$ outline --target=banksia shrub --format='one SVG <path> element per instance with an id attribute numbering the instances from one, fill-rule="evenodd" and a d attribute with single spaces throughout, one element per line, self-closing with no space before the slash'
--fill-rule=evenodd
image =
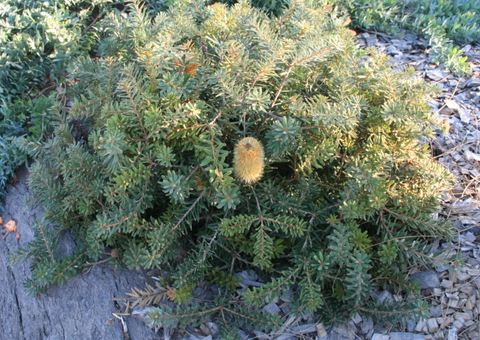
<path id="1" fill-rule="evenodd" d="M 449 186 L 450 175 L 430 157 L 426 140 L 433 135 L 436 121 L 424 99 L 432 90 L 408 70 L 400 72 L 390 69 L 387 57 L 373 49 L 360 50 L 344 25 L 346 18 L 319 1 L 293 1 L 278 19 L 242 2 L 231 7 L 221 4 L 207 5 L 203 2 L 178 1 L 174 6 L 152 18 L 135 2 L 124 15 L 112 14 L 99 24 L 98 59 L 80 59 L 70 72 L 72 105 L 68 113 L 59 107 L 53 135 L 47 142 L 25 142 L 24 147 L 36 161 L 30 168 L 29 185 L 37 203 L 45 206 L 45 219 L 36 223 L 37 237 L 29 249 L 20 249 L 16 258 L 31 256 L 33 277 L 26 282 L 27 289 L 36 294 L 74 274 L 84 261 L 98 261 L 107 246 L 117 250 L 118 256 L 109 261 L 132 268 L 157 268 L 170 271 L 169 285 L 185 296 L 215 268 L 218 277 L 230 277 L 240 270 L 253 269 L 267 284 L 247 291 L 242 306 L 217 308 L 186 304 L 153 316 L 157 320 L 191 320 L 188 316 L 219 312 L 228 319 L 242 314 L 225 312 L 243 306 L 253 315 L 247 322 L 266 316 L 248 306 L 262 306 L 267 296 L 272 299 L 292 288 L 296 312 L 310 312 L 326 321 L 337 321 L 356 313 L 393 320 L 421 315 L 426 307 L 412 298 L 389 304 L 375 302 L 374 287 L 388 288 L 400 294 L 413 294 L 419 287 L 407 279 L 407 270 L 413 266 L 444 264 L 445 258 L 434 252 L 433 240 L 451 238 L 451 229 L 445 221 L 434 219 L 440 193 Z M 66 259 L 57 257 L 58 237 L 67 229 L 77 241 L 77 251 Z M 82 135 L 73 132 L 72 121 L 81 126 Z M 255 151 L 249 162 L 244 162 L 251 149 Z M 187 72 L 188 65 L 195 65 L 195 72 Z M 215 302 L 229 304 L 220 297 Z"/>

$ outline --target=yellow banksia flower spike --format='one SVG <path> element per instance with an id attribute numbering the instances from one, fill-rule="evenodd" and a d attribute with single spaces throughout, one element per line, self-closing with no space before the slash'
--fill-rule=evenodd
<path id="1" fill-rule="evenodd" d="M 237 144 L 234 151 L 234 171 L 237 177 L 248 184 L 254 183 L 260 179 L 263 173 L 264 167 L 264 151 L 262 146 L 258 140 L 252 137 L 246 137 Z"/>

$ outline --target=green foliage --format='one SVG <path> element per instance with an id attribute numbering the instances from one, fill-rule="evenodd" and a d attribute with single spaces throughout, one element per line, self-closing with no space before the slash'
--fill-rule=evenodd
<path id="1" fill-rule="evenodd" d="M 90 51 L 95 41 L 94 25 L 107 11 L 111 10 L 110 0 L 30 1 L 6 0 L 0 3 L 0 164 L 2 169 L 0 173 L 0 203 L 5 193 L 6 183 L 13 175 L 16 168 L 25 162 L 26 157 L 18 148 L 15 141 L 18 136 L 28 134 L 34 139 L 42 139 L 49 131 L 47 127 L 51 119 L 48 108 L 52 106 L 55 98 L 47 96 L 50 92 L 54 93 L 65 92 L 65 88 L 60 86 L 65 84 L 67 66 L 78 56 Z M 0 204 L 0 212 L 4 206 Z M 58 91 L 57 86 L 63 89 Z"/>
<path id="2" fill-rule="evenodd" d="M 409 29 L 414 33 L 425 37 L 428 41 L 433 62 L 442 62 L 454 72 L 459 74 L 470 73 L 471 69 L 466 57 L 462 56 L 462 51 L 452 43 L 452 40 L 460 44 L 480 42 L 480 2 L 472 0 L 418 0 L 410 1 L 388 0 L 336 0 L 329 2 L 344 9 L 350 14 L 353 21 L 352 26 L 389 33 L 398 36 L 403 34 L 403 29 Z"/>
<path id="3" fill-rule="evenodd" d="M 336 6 L 349 15 L 352 21 L 351 27 L 390 33 L 395 36 L 403 36 L 405 28 L 416 34 L 423 36 L 428 40 L 429 50 L 434 63 L 442 62 L 455 73 L 462 74 L 471 72 L 470 65 L 463 53 L 453 42 L 460 44 L 480 42 L 480 2 L 473 0 L 415 0 L 411 1 L 389 0 L 317 0 L 318 5 L 326 6 Z M 289 5 L 288 1 L 282 0 L 251 0 L 250 5 L 260 8 L 277 17 L 282 15 Z M 351 21 L 344 15 L 338 20 L 346 25 Z M 233 0 L 224 0 L 223 3 L 232 4 L 238 2 Z"/>
<path id="4" fill-rule="evenodd" d="M 402 16 L 401 7 L 401 1 L 397 0 L 375 0 L 371 1 L 367 0 L 338 0 L 330 2 L 347 10 L 350 15 L 353 22 L 353 26 L 360 27 L 370 30 L 376 30 L 393 34 L 399 34 L 401 30 L 398 24 L 398 18 Z"/>
<path id="5" fill-rule="evenodd" d="M 424 98 L 433 90 L 406 70 L 401 72 L 390 70 L 386 56 L 372 49 L 360 50 L 345 27 L 342 16 L 319 2 L 294 1 L 279 19 L 241 2 L 231 7 L 221 4 L 206 5 L 201 1 L 177 1 L 171 8 L 152 17 L 136 1 L 122 14 L 111 12 L 97 27 L 102 36 L 97 45 L 98 59 L 81 58 L 70 69 L 72 106 L 67 114 L 60 105 L 51 110 L 53 131 L 42 140 L 25 138 L 22 148 L 37 161 L 31 166 L 29 184 L 36 202 L 45 208 L 45 220 L 38 223 L 37 239 L 27 248 L 18 250 L 17 259 L 31 257 L 33 277 L 29 281 L 32 293 L 41 292 L 54 281 L 54 272 L 69 276 L 68 265 L 56 258 L 59 231 L 69 228 L 78 243 L 78 260 L 98 261 L 106 246 L 118 249 L 123 263 L 130 268 L 168 268 L 179 306 L 155 310 L 151 320 L 182 325 L 199 322 L 211 314 L 239 324 L 279 326 L 279 320 L 260 311 L 266 297 L 273 299 L 293 288 L 295 313 L 311 312 L 333 323 L 356 313 L 397 320 L 422 316 L 424 305 L 416 301 L 393 306 L 376 305 L 371 287 L 378 282 L 410 295 L 419 289 L 406 278 L 408 266 L 437 263 L 440 257 L 427 251 L 435 237 L 449 239 L 453 233 L 448 223 L 431 218 L 438 208 L 438 197 L 453 178 L 430 158 L 424 139 L 432 138 L 436 122 Z M 242 269 L 252 269 L 266 278 L 266 284 L 246 291 L 245 304 L 230 306 L 227 295 L 217 298 L 214 305 L 187 302 L 193 287 L 214 274 L 218 283 L 231 290 L 237 284 L 232 275 Z M 234 177 L 231 166 L 236 143 L 247 136 L 255 137 L 266 147 L 264 176 L 254 184 L 246 184 Z"/>
<path id="6" fill-rule="evenodd" d="M 417 0 L 409 3 L 406 9 L 412 14 L 411 27 L 416 30 L 425 29 L 429 27 L 435 27 L 442 30 L 447 37 L 456 41 L 462 44 L 480 42 L 480 2 L 471 0 L 437 0 L 425 1 Z"/>
<path id="7" fill-rule="evenodd" d="M 240 282 L 235 276 L 224 271 L 220 271 L 219 268 L 213 268 L 213 269 L 209 274 L 209 280 L 210 282 L 218 284 L 219 286 L 227 288 L 229 290 L 235 290 L 239 283 Z"/>
<path id="8" fill-rule="evenodd" d="M 403 10 L 404 16 L 401 21 L 404 26 L 415 33 L 424 35 L 429 41 L 434 62 L 444 62 L 446 67 L 457 73 L 470 73 L 471 69 L 466 57 L 462 56 L 462 51 L 452 43 L 452 39 L 459 44 L 474 43 L 480 42 L 480 3 L 470 0 L 456 0 L 452 1 L 438 0 L 425 1 L 417 0 L 408 3 Z"/>
<path id="9" fill-rule="evenodd" d="M 189 301 L 189 299 L 193 296 L 191 288 L 189 288 L 185 286 L 184 286 L 179 289 L 174 289 L 167 291 L 167 295 L 170 300 L 179 304 L 185 303 Z"/>
<path id="10" fill-rule="evenodd" d="M 65 230 L 57 226 L 48 226 L 45 222 L 45 217 L 40 220 L 36 220 L 32 228 L 35 234 L 35 239 L 29 245 L 29 249 L 19 248 L 11 257 L 11 262 L 16 263 L 31 258 L 30 266 L 33 276 L 24 282 L 24 286 L 27 293 L 34 295 L 45 292 L 51 284 L 55 283 L 62 284 L 67 280 L 78 273 L 86 259 L 84 248 L 80 245 L 71 256 L 63 257 L 59 257 L 60 237 Z"/>
<path id="11" fill-rule="evenodd" d="M 251 309 L 246 306 L 237 305 L 230 308 L 228 302 L 221 298 L 216 297 L 214 305 L 208 304 L 182 304 L 177 306 L 173 309 L 167 306 L 163 306 L 155 309 L 149 313 L 152 322 L 157 325 L 161 323 L 165 325 L 183 326 L 192 325 L 194 328 L 200 326 L 206 318 L 211 318 L 217 316 L 221 316 L 226 323 L 222 326 L 221 334 L 232 333 L 231 325 L 253 330 L 262 328 L 268 332 L 272 329 L 280 326 L 280 317 L 266 312 Z M 236 339 L 239 337 L 228 335 L 229 339 Z"/>
<path id="12" fill-rule="evenodd" d="M 288 0 L 250 0 L 249 2 L 251 6 L 261 9 L 267 13 L 273 16 L 277 17 L 281 15 L 285 9 L 289 4 Z M 214 2 L 218 2 L 231 5 L 238 3 L 238 0 L 220 0 Z"/>

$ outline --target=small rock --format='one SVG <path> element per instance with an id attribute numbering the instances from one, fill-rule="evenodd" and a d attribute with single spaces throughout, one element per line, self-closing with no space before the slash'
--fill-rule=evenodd
<path id="1" fill-rule="evenodd" d="M 445 314 L 446 315 L 450 315 L 454 313 L 455 311 L 454 309 L 450 308 L 446 309 L 448 310 L 444 310 Z"/>
<path id="2" fill-rule="evenodd" d="M 399 293 L 394 295 L 393 294 L 394 301 L 397 302 L 403 301 L 403 297 L 401 293 Z"/>
<path id="3" fill-rule="evenodd" d="M 337 333 L 333 331 L 331 331 L 328 336 L 328 340 L 345 340 L 342 336 Z"/>
<path id="4" fill-rule="evenodd" d="M 367 46 L 370 47 L 375 46 L 377 43 L 377 39 L 375 35 L 371 35 L 371 37 L 369 34 L 369 36 L 365 38 Z"/>
<path id="5" fill-rule="evenodd" d="M 441 106 L 441 103 L 435 100 L 431 100 L 433 99 L 429 100 L 428 99 L 427 103 L 431 108 L 436 110 L 437 109 Z"/>
<path id="6" fill-rule="evenodd" d="M 318 337 L 320 339 L 324 338 L 328 336 L 328 333 L 327 333 L 323 324 L 324 323 L 320 323 L 316 325 L 317 338 Z"/>
<path id="7" fill-rule="evenodd" d="M 445 100 L 445 105 L 446 103 L 447 107 L 455 111 L 458 111 L 460 108 L 459 104 L 456 101 L 452 100 Z"/>
<path id="8" fill-rule="evenodd" d="M 467 301 L 465 306 L 466 310 L 472 312 L 475 307 L 475 296 L 470 296 Z"/>
<path id="9" fill-rule="evenodd" d="M 430 79 L 434 80 L 439 81 L 446 78 L 448 75 L 447 73 L 443 72 L 440 70 L 430 70 L 432 71 L 427 71 L 426 74 Z"/>
<path id="10" fill-rule="evenodd" d="M 476 117 L 474 117 L 474 116 L 469 113 L 470 111 L 466 109 L 460 108 L 459 109 L 459 114 L 462 122 L 467 124 Z"/>
<path id="11" fill-rule="evenodd" d="M 202 289 L 204 288 L 198 287 L 194 290 L 193 295 L 196 299 L 208 301 L 212 301 L 214 298 L 214 294 L 212 290 L 209 289 L 207 290 Z"/>
<path id="12" fill-rule="evenodd" d="M 458 297 L 453 297 L 455 298 L 450 298 L 448 302 L 448 306 L 452 308 L 456 308 L 458 306 L 459 302 Z"/>
<path id="13" fill-rule="evenodd" d="M 421 332 L 424 327 L 426 326 L 427 322 L 426 320 L 421 319 L 417 324 L 414 330 L 416 331 L 414 332 Z"/>
<path id="14" fill-rule="evenodd" d="M 240 280 L 240 283 L 239 283 L 242 288 L 246 288 L 250 286 L 262 286 L 263 284 L 264 283 L 257 282 L 258 278 L 258 275 L 252 270 L 245 270 L 236 274 L 236 278 Z"/>
<path id="15" fill-rule="evenodd" d="M 248 336 L 244 331 L 239 329 L 237 332 L 241 339 L 247 339 L 248 337 Z"/>
<path id="16" fill-rule="evenodd" d="M 432 318 L 427 320 L 428 330 L 429 328 L 429 333 L 431 333 L 432 334 L 437 332 L 439 328 L 438 325 L 436 318 Z"/>
<path id="17" fill-rule="evenodd" d="M 440 287 L 439 274 L 434 271 L 427 271 L 425 272 L 421 272 L 410 275 L 410 280 L 412 281 L 414 280 L 418 280 L 420 284 L 420 289 L 435 288 Z"/>
<path id="18" fill-rule="evenodd" d="M 369 332 L 374 327 L 373 322 L 371 318 L 367 317 L 368 318 L 365 318 L 363 322 L 360 326 L 363 333 L 365 334 Z"/>
<path id="19" fill-rule="evenodd" d="M 478 329 L 473 329 L 475 330 L 472 330 L 468 332 L 467 333 L 470 339 L 478 339 L 479 337 L 479 333 Z"/>
<path id="20" fill-rule="evenodd" d="M 452 329 L 454 328 L 448 330 L 448 340 L 457 340 L 458 338 L 457 339 L 457 334 L 456 329 Z"/>
<path id="21" fill-rule="evenodd" d="M 448 289 L 452 287 L 453 286 L 453 282 L 449 280 L 445 279 L 443 280 L 442 281 L 442 282 L 440 286 L 443 288 Z"/>
<path id="22" fill-rule="evenodd" d="M 480 79 L 479 79 L 473 78 L 475 79 L 471 79 L 466 82 L 466 87 L 476 87 L 480 86 Z"/>
<path id="23" fill-rule="evenodd" d="M 355 317 L 352 317 L 352 320 L 355 324 L 356 325 L 358 326 L 362 321 L 362 317 L 357 313 L 353 316 Z"/>
<path id="24" fill-rule="evenodd" d="M 209 328 L 210 332 L 211 335 L 215 338 L 216 338 L 219 332 L 219 328 L 217 324 L 212 322 L 208 322 L 204 324 Z"/>
<path id="25" fill-rule="evenodd" d="M 333 331 L 345 338 L 352 339 L 356 335 L 352 331 L 347 325 L 343 324 L 337 324 L 332 328 L 332 332 Z"/>
<path id="26" fill-rule="evenodd" d="M 466 270 L 468 274 L 472 276 L 479 277 L 480 275 L 480 271 L 479 269 L 475 269 L 467 268 Z"/>
<path id="27" fill-rule="evenodd" d="M 453 322 L 453 327 L 451 328 L 454 328 L 459 329 L 459 330 L 463 328 L 465 321 L 463 318 L 460 318 L 458 319 Z"/>
<path id="28" fill-rule="evenodd" d="M 467 321 L 471 320 L 471 317 L 469 313 L 465 313 L 457 312 L 454 314 L 454 318 L 457 320 L 462 319 L 465 321 Z"/>
<path id="29" fill-rule="evenodd" d="M 313 333 L 317 331 L 316 324 L 312 323 L 308 324 L 306 324 L 299 326 L 298 326 L 291 328 L 291 331 L 296 334 L 306 334 Z"/>
<path id="30" fill-rule="evenodd" d="M 468 274 L 458 270 L 456 270 L 456 281 L 459 282 L 467 281 L 471 276 Z"/>
<path id="31" fill-rule="evenodd" d="M 446 115 L 451 115 L 455 112 L 453 110 L 447 107 L 448 108 L 442 108 L 444 109 L 440 110 L 439 114 Z"/>
<path id="32" fill-rule="evenodd" d="M 393 302 L 393 295 L 389 291 L 385 290 L 381 292 L 378 297 L 378 302 L 380 303 L 384 303 L 387 305 L 391 305 Z"/>
<path id="33" fill-rule="evenodd" d="M 407 33 L 404 37 L 405 40 L 411 43 L 412 43 L 416 42 L 418 38 L 417 36 L 410 33 Z"/>
<path id="34" fill-rule="evenodd" d="M 245 270 L 241 272 L 240 272 L 235 275 L 239 280 L 244 280 L 257 281 L 258 279 L 258 275 L 252 270 Z"/>
<path id="35" fill-rule="evenodd" d="M 430 309 L 430 311 L 432 315 L 432 316 L 437 317 L 443 316 L 442 315 L 442 308 L 441 310 L 440 306 L 432 306 Z"/>
<path id="36" fill-rule="evenodd" d="M 263 340 L 267 340 L 271 339 L 271 336 L 263 332 L 259 331 L 254 331 L 254 333 L 256 337 L 256 339 Z"/>
<path id="37" fill-rule="evenodd" d="M 209 327 L 204 324 L 201 324 L 199 328 L 200 328 L 200 329 L 203 333 L 204 334 L 207 336 L 213 335 L 212 334 L 212 333 Z"/>
<path id="38" fill-rule="evenodd" d="M 451 317 L 448 317 L 444 318 L 444 320 L 441 325 L 444 327 L 442 328 L 448 327 L 453 323 L 453 319 Z"/>
<path id="39" fill-rule="evenodd" d="M 420 334 L 409 333 L 403 332 L 391 332 L 390 335 L 390 340 L 424 340 L 425 338 L 425 336 Z"/>
<path id="40" fill-rule="evenodd" d="M 220 295 L 220 291 L 218 287 L 214 284 L 215 285 L 212 285 L 210 289 L 211 289 L 212 293 L 216 296 L 219 296 Z"/>
<path id="41" fill-rule="evenodd" d="M 389 48 L 388 46 L 384 52 L 387 54 L 399 54 L 399 52 L 395 46 L 394 45 L 390 45 Z"/>
<path id="42" fill-rule="evenodd" d="M 193 292 L 193 297 L 197 298 L 199 296 L 203 293 L 204 293 L 203 287 L 202 289 L 200 286 L 196 288 Z"/>
<path id="43" fill-rule="evenodd" d="M 461 237 L 462 241 L 475 242 L 476 242 L 476 238 L 474 234 L 469 231 L 467 232 L 462 234 Z M 477 134 L 477 135 L 480 140 L 480 134 Z M 477 131 L 478 133 L 478 130 L 474 130 Z"/>
<path id="44" fill-rule="evenodd" d="M 277 304 L 273 303 L 270 303 L 263 307 L 263 310 L 270 313 L 274 315 L 279 313 L 281 311 Z"/>
<path id="45" fill-rule="evenodd" d="M 407 322 L 407 331 L 409 332 L 413 332 L 415 329 L 415 324 L 412 320 L 408 319 Z"/>
<path id="46" fill-rule="evenodd" d="M 277 339 L 276 337 L 276 340 L 296 340 L 297 338 L 297 337 L 291 334 L 284 334 L 280 335 Z"/>

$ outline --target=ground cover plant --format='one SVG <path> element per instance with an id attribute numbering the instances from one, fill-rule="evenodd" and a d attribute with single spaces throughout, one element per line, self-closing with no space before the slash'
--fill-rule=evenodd
<path id="1" fill-rule="evenodd" d="M 431 249 L 434 239 L 451 239 L 452 232 L 448 222 L 434 219 L 439 196 L 452 180 L 446 170 L 431 159 L 425 140 L 432 137 L 437 123 L 424 99 L 433 90 L 407 70 L 399 73 L 390 69 L 387 57 L 373 49 L 360 50 L 345 25 L 348 18 L 324 2 L 299 0 L 291 2 L 279 18 L 243 3 L 230 6 L 178 0 L 165 12 L 158 12 L 154 18 L 135 1 L 125 12 L 108 14 L 98 27 L 99 39 L 97 59 L 81 58 L 69 69 L 73 106 L 66 112 L 61 102 L 53 109 L 53 132 L 44 140 L 25 140 L 21 148 L 37 161 L 30 169 L 29 185 L 36 202 L 45 208 L 44 218 L 35 224 L 36 240 L 12 256 L 13 261 L 31 258 L 32 277 L 24 285 L 34 295 L 45 291 L 53 282 L 61 283 L 78 272 L 86 261 L 98 261 L 108 245 L 113 262 L 132 268 L 158 268 L 172 272 L 157 293 L 178 302 L 187 302 L 193 288 L 205 279 L 217 281 L 225 293 L 239 282 L 233 276 L 238 270 L 252 269 L 268 282 L 264 286 L 247 291 L 244 303 L 229 305 L 229 294 L 222 294 L 212 305 L 182 303 L 173 309 L 158 310 L 150 316 L 156 322 L 189 323 L 214 313 L 228 321 L 225 330 L 236 322 L 278 325 L 280 321 L 248 306 L 260 306 L 268 295 L 271 299 L 294 287 L 295 313 L 310 312 L 332 323 L 357 313 L 394 321 L 425 314 L 425 303 L 413 298 L 388 305 L 376 302 L 371 289 L 377 285 L 410 295 L 419 288 L 405 276 L 410 266 L 443 264 L 449 261 Z M 58 256 L 60 235 L 69 230 L 78 244 L 74 254 L 63 259 Z"/>
<path id="2" fill-rule="evenodd" d="M 345 9 L 351 14 L 354 27 L 364 28 L 389 33 L 395 35 L 402 35 L 405 28 L 428 39 L 429 50 L 434 62 L 442 62 L 454 72 L 461 74 L 471 72 L 467 57 L 463 56 L 457 44 L 480 43 L 480 2 L 471 0 L 415 0 L 411 1 L 393 0 L 377 0 L 373 1 L 361 0 L 337 0 L 335 4 Z"/>
<path id="3" fill-rule="evenodd" d="M 19 149 L 15 141 L 19 135 L 29 134 L 32 139 L 44 138 L 50 119 L 48 108 L 52 106 L 54 101 L 60 97 L 64 89 L 67 65 L 78 56 L 88 54 L 96 40 L 93 28 L 96 21 L 111 9 L 111 1 L 98 0 L 86 1 L 27 1 L 5 0 L 0 3 L 0 166 L 0 212 L 3 208 L 2 202 L 8 180 L 12 177 L 17 167 L 26 161 L 26 156 Z"/>
<path id="4" fill-rule="evenodd" d="M 107 0 L 79 1 L 20 1 L 8 0 L 0 3 L 0 25 L 2 29 L 1 41 L 0 86 L 0 203 L 4 196 L 7 182 L 13 175 L 16 168 L 26 160 L 25 154 L 20 151 L 15 141 L 18 136 L 28 134 L 33 138 L 43 138 L 50 120 L 49 113 L 45 108 L 52 106 L 54 101 L 64 97 L 63 93 L 57 94 L 56 98 L 48 96 L 59 86 L 66 87 L 65 78 L 67 66 L 78 56 L 93 53 L 93 44 L 96 40 L 96 23 L 102 19 L 107 12 L 124 7 L 124 3 Z M 457 73 L 470 73 L 469 65 L 459 48 L 453 45 L 451 40 L 461 43 L 478 43 L 480 29 L 479 3 L 475 1 L 461 0 L 452 1 L 434 0 L 430 1 L 422 0 L 411 1 L 387 0 L 370 1 L 356 0 L 333 0 L 328 3 L 348 12 L 353 20 L 352 27 L 380 30 L 393 34 L 402 34 L 402 27 L 429 38 L 430 51 L 434 61 L 440 61 Z M 252 0 L 251 4 L 266 11 L 271 15 L 279 16 L 288 6 L 288 2 L 282 0 L 260 1 Z M 168 8 L 174 1 L 150 1 L 146 3 L 150 11 L 155 14 Z M 223 3 L 234 4 L 234 0 L 224 0 Z M 4 207 L 0 204 L 0 211 Z"/>

